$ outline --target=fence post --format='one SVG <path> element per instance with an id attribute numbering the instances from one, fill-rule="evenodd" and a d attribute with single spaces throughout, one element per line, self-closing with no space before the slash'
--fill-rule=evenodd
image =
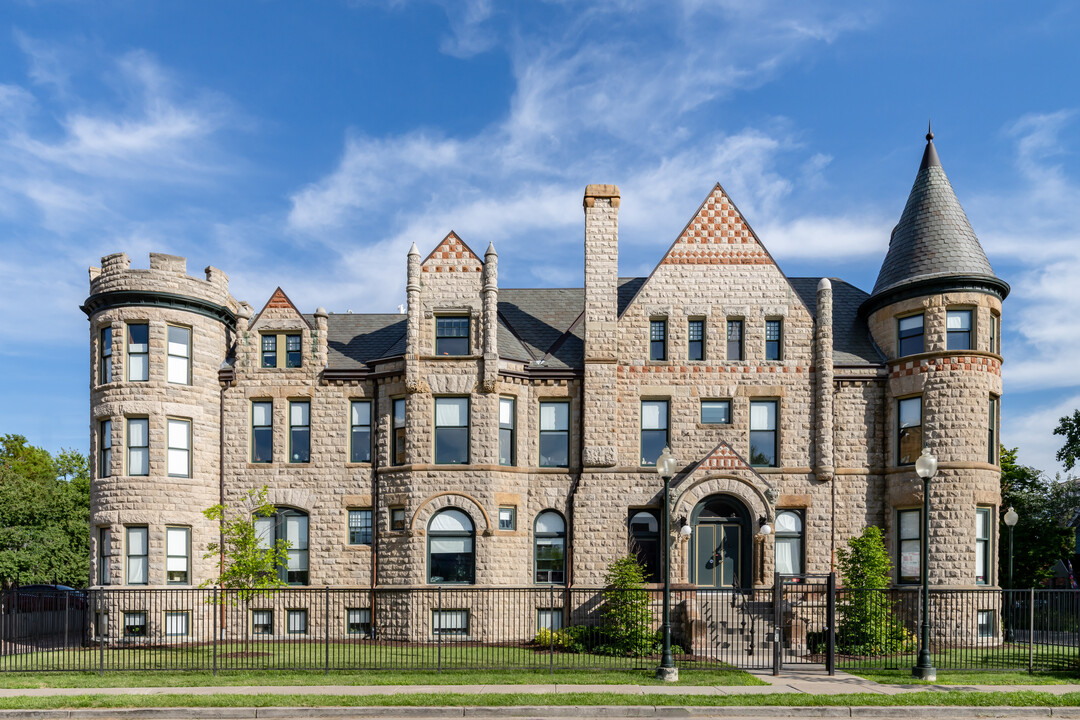
<path id="1" fill-rule="evenodd" d="M 98 605 L 99 609 L 98 617 L 99 635 L 99 675 L 104 675 L 104 658 L 105 636 L 107 632 L 107 627 L 103 629 L 101 626 L 101 618 L 103 614 L 102 609 L 104 605 L 104 589 L 99 590 L 99 601 Z"/>
<path id="2" fill-rule="evenodd" d="M 554 600 L 553 602 L 554 587 L 549 584 L 549 600 L 548 607 L 550 608 L 548 613 L 550 626 L 549 631 L 549 675 L 553 675 L 554 671 L 554 643 L 555 623 L 554 619 L 555 615 Z"/>
<path id="3" fill-rule="evenodd" d="M 325 603 L 324 622 L 325 644 L 325 661 L 324 674 L 329 675 L 330 653 L 330 589 L 328 585 L 325 589 Z"/>
<path id="4" fill-rule="evenodd" d="M 218 617 L 222 609 L 219 605 L 218 588 L 214 587 L 213 592 L 213 648 L 212 652 L 213 674 L 216 677 L 218 668 L 218 638 L 219 634 L 218 621 Z"/>
<path id="5" fill-rule="evenodd" d="M 773 671 L 773 675 L 776 676 L 780 675 L 782 667 L 781 649 L 782 639 L 782 603 L 781 576 L 779 572 L 774 572 L 773 602 L 774 630 Z"/>
<path id="6" fill-rule="evenodd" d="M 1035 590 L 1033 586 L 1029 592 L 1029 665 L 1028 669 L 1030 675 L 1033 673 L 1034 622 L 1035 606 Z"/>
<path id="7" fill-rule="evenodd" d="M 835 642 L 836 638 L 835 632 L 836 622 L 836 581 L 835 572 L 830 572 L 828 576 L 827 593 L 827 616 L 826 620 L 827 624 L 826 641 L 827 639 L 827 650 L 826 667 L 828 675 L 832 676 L 835 675 L 835 660 L 836 646 Z"/>
<path id="8" fill-rule="evenodd" d="M 438 620 L 437 647 L 437 671 L 441 674 L 441 663 L 442 655 L 441 651 L 442 647 L 442 633 L 444 621 L 442 606 L 442 589 L 440 585 L 438 589 L 438 594 L 437 598 L 438 610 L 437 614 Z"/>

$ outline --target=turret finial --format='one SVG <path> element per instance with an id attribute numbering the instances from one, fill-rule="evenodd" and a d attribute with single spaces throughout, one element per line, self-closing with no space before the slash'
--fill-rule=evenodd
<path id="1" fill-rule="evenodd" d="M 928 119 L 928 131 L 926 137 L 927 142 L 932 142 L 934 135 L 932 131 L 932 127 L 931 120 Z"/>

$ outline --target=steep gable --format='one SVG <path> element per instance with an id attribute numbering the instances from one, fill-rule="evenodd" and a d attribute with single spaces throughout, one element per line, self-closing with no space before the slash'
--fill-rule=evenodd
<path id="1" fill-rule="evenodd" d="M 423 261 L 421 267 L 423 273 L 481 272 L 483 267 L 483 262 L 454 231 L 450 231 Z"/>
<path id="2" fill-rule="evenodd" d="M 721 186 L 717 184 L 659 264 L 724 265 L 775 265 L 774 261 Z"/>
<path id="3" fill-rule="evenodd" d="M 271 321 L 295 321 L 296 326 L 302 324 L 310 329 L 311 324 L 296 307 L 279 285 L 260 311 L 251 321 L 250 328 L 267 324 Z"/>

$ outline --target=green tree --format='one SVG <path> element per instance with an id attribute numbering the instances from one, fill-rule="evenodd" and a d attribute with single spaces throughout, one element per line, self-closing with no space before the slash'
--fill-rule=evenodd
<path id="1" fill-rule="evenodd" d="M 1064 464 L 1066 471 L 1071 471 L 1080 460 L 1080 410 L 1076 410 L 1072 414 L 1060 418 L 1058 426 L 1054 429 L 1054 434 L 1063 436 L 1065 440 L 1064 444 L 1056 455 L 1056 459 Z"/>
<path id="2" fill-rule="evenodd" d="M 840 571 L 844 588 L 837 607 L 838 617 L 836 643 L 838 652 L 855 655 L 872 655 L 893 654 L 911 651 L 915 644 L 915 636 L 905 628 L 902 621 L 895 613 L 895 601 L 890 597 L 888 588 L 891 582 L 892 563 L 886 550 L 882 530 L 874 525 L 864 529 L 861 535 L 849 539 L 846 548 L 839 548 L 837 565 Z"/>
<path id="3" fill-rule="evenodd" d="M 56 583 L 78 587 L 84 587 L 89 579 L 89 470 L 87 459 L 77 451 L 63 450 L 54 456 L 44 449 L 30 445 L 23 435 L 9 434 L 0 437 L 0 581 L 4 584 Z"/>
<path id="4" fill-rule="evenodd" d="M 645 569 L 635 556 L 630 555 L 617 559 L 609 565 L 605 575 L 604 603 L 601 608 L 601 613 L 605 620 L 605 643 L 595 650 L 603 653 L 624 656 L 640 656 L 655 652 L 657 643 L 656 633 L 651 630 L 650 598 L 645 588 Z"/>
<path id="5" fill-rule="evenodd" d="M 201 587 L 218 586 L 234 592 L 222 593 L 221 601 L 227 597 L 230 604 L 247 603 L 263 592 L 285 586 L 278 573 L 278 568 L 287 564 L 289 543 L 284 539 L 279 539 L 270 547 L 258 537 L 255 522 L 256 517 L 274 517 L 276 509 L 268 499 L 268 488 L 264 486 L 258 490 L 250 490 L 241 506 L 254 508 L 250 513 L 242 509 L 233 512 L 222 503 L 203 510 L 205 518 L 220 523 L 224 545 L 216 541 L 208 544 L 204 559 L 217 559 L 218 576 L 203 582 Z"/>
<path id="6" fill-rule="evenodd" d="M 1080 505 L 1080 488 L 1075 480 L 1060 482 L 1050 478 L 1035 468 L 1021 464 L 1018 459 L 1018 449 L 1002 447 L 1000 452 L 1002 517 L 1010 506 L 1018 513 L 1018 522 L 1012 531 L 1014 539 L 1013 558 L 1014 573 L 1012 587 L 1024 588 L 1041 586 L 1052 573 L 1053 566 L 1061 558 L 1072 553 L 1073 531 L 1064 525 Z M 999 578 L 1002 585 L 1009 586 L 1009 528 L 1001 521 L 999 539 Z"/>

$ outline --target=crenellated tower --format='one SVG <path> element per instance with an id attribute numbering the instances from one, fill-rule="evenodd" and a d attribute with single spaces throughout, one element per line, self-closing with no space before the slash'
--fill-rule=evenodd
<path id="1" fill-rule="evenodd" d="M 215 267 L 206 267 L 204 279 L 187 276 L 185 258 L 152 252 L 149 269 L 132 269 L 126 253 L 104 256 L 101 268 L 90 268 L 90 293 L 82 308 L 89 318 L 91 349 L 91 585 L 196 586 L 214 572 L 210 562 L 203 559 L 207 543 L 218 538 L 218 525 L 203 518 L 202 510 L 220 501 L 223 480 L 220 465 L 221 427 L 219 369 L 233 340 L 239 306 L 229 293 L 227 276 Z"/>
<path id="2" fill-rule="evenodd" d="M 892 232 L 889 248 L 871 296 L 861 306 L 874 340 L 886 357 L 888 374 L 884 415 L 887 478 L 886 521 L 896 560 L 896 581 L 900 584 L 918 582 L 921 533 L 922 484 L 914 471 L 914 462 L 925 447 L 938 459 L 938 471 L 932 482 L 930 503 L 929 572 L 931 584 L 967 587 L 998 584 L 994 548 L 999 500 L 998 434 L 1001 383 L 1000 312 L 1010 286 L 995 275 L 943 169 L 933 142 L 933 134 L 929 132 L 921 165 L 900 220 Z"/>

